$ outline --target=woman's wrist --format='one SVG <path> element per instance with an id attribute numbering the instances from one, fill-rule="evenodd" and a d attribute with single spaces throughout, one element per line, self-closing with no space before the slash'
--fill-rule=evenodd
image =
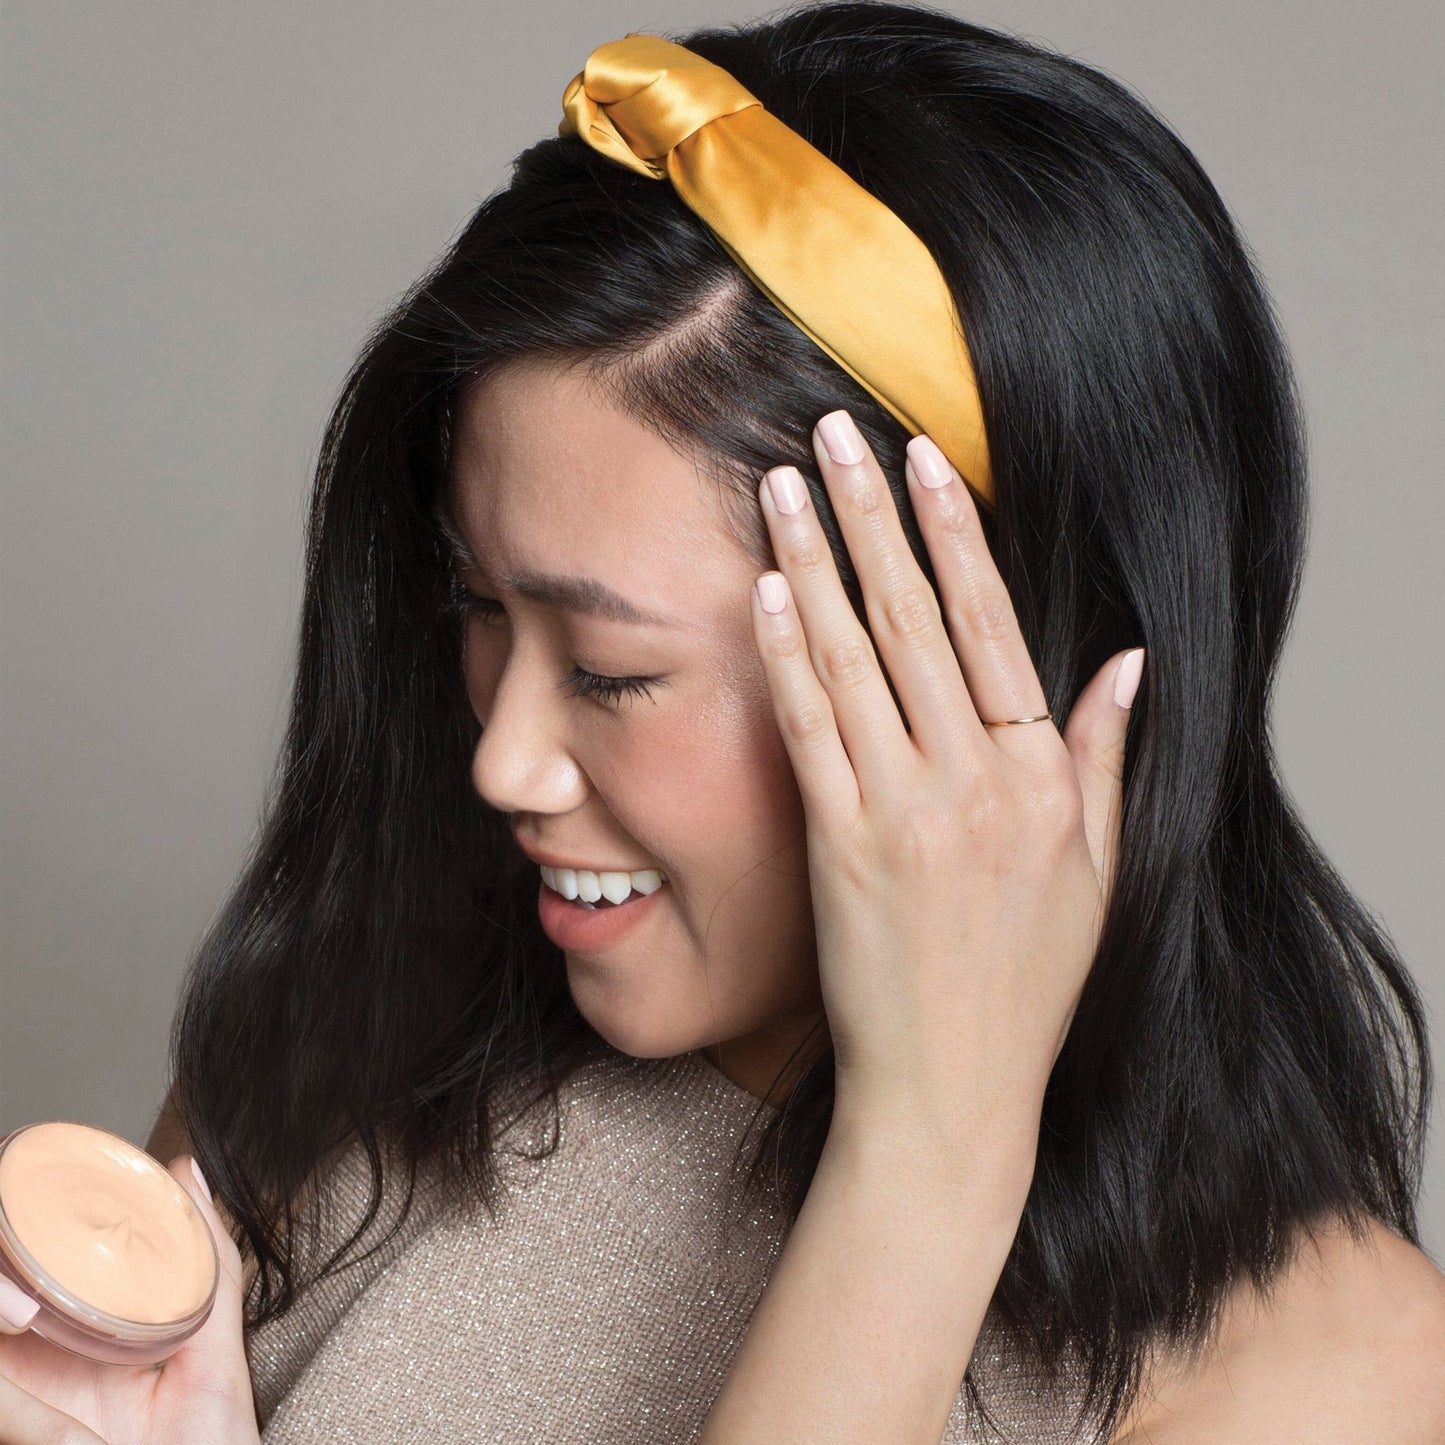
<path id="1" fill-rule="evenodd" d="M 1034 1175 L 1043 1091 L 999 1083 L 971 1091 L 961 1103 L 943 1103 L 943 1091 L 897 1083 L 887 1090 L 857 1088 L 839 1079 L 825 1151 L 847 1156 L 847 1167 L 866 1175 L 895 1175 L 945 1208 L 962 1207 L 980 1222 L 991 1217 L 1016 1227 Z"/>

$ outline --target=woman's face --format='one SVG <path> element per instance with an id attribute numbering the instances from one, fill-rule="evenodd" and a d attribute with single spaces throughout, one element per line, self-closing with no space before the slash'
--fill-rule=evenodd
<path id="1" fill-rule="evenodd" d="M 635 1057 L 659 1058 L 701 1049 L 734 1083 L 763 1098 L 798 1043 L 824 1016 L 818 981 L 802 805 L 754 643 L 749 593 L 759 569 L 726 526 L 716 481 L 611 402 L 582 370 L 514 363 L 471 389 L 458 418 L 451 512 L 474 561 L 457 563 L 468 592 L 501 604 L 466 621 L 465 672 L 470 703 L 483 727 L 471 775 L 483 801 L 508 815 L 520 845 L 573 866 L 615 870 L 660 868 L 669 882 L 638 907 L 630 933 L 603 947 L 564 948 L 570 989 L 581 1013 L 612 1046 Z M 593 580 L 668 625 L 615 620 L 518 587 L 520 573 Z M 650 695 L 576 696 L 576 668 L 607 678 L 645 678 Z"/>

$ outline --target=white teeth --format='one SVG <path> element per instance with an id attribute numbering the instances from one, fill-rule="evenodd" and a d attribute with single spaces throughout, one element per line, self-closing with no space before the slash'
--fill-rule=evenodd
<path id="1" fill-rule="evenodd" d="M 611 872 L 603 872 L 598 875 L 600 894 L 614 904 L 621 904 L 632 892 L 631 876 L 627 873 Z"/>
<path id="2" fill-rule="evenodd" d="M 541 873 L 548 886 L 570 900 L 580 900 L 587 904 L 595 904 L 604 897 L 613 904 L 619 904 L 627 900 L 633 892 L 646 896 L 657 890 L 668 879 L 664 871 L 657 869 L 647 869 L 629 873 L 606 871 L 600 873 L 583 869 L 557 868 L 541 865 Z"/>

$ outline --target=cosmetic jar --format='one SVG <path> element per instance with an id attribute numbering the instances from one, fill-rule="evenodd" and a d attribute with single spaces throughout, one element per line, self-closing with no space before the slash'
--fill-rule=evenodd
<path id="1" fill-rule="evenodd" d="M 209 1224 L 178 1181 L 151 1156 L 117 1135 L 79 1123 L 55 1121 L 26 1125 L 0 1139 L 0 1272 L 41 1306 L 29 1328 L 61 1348 L 99 1362 L 143 1365 L 164 1360 L 205 1323 L 215 1299 L 220 1267 Z"/>

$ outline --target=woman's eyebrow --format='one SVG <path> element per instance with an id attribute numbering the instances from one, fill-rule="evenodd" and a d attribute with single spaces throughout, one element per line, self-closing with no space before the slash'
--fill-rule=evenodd
<path id="1" fill-rule="evenodd" d="M 645 610 L 595 578 L 523 571 L 496 579 L 497 585 L 525 597 L 574 612 L 628 625 L 662 627 L 687 630 L 689 623 Z M 463 567 L 484 571 L 452 517 L 446 493 L 441 491 L 433 508 L 433 519 L 457 561 Z"/>

